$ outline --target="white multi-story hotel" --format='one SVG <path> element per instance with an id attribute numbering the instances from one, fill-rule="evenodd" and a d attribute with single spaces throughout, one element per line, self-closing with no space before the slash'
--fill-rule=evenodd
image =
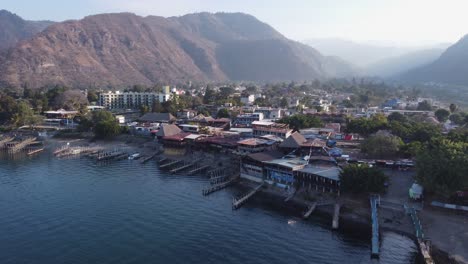
<path id="1" fill-rule="evenodd" d="M 144 105 L 151 107 L 156 100 L 162 103 L 170 99 L 171 94 L 169 86 L 165 86 L 162 93 L 150 92 L 119 92 L 121 91 L 112 92 L 112 91 L 100 93 L 99 96 L 99 104 L 104 107 L 108 109 L 137 109 Z"/>

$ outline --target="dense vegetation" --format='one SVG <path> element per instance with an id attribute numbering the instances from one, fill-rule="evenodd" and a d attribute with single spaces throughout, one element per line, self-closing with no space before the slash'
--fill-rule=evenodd
<path id="1" fill-rule="evenodd" d="M 294 115 L 281 118 L 278 122 L 280 123 L 287 124 L 288 124 L 290 128 L 295 129 L 293 130 L 297 131 L 304 128 L 318 127 L 322 127 L 323 125 L 321 119 L 315 116 L 311 115 L 300 114 L 296 114 Z"/>
<path id="2" fill-rule="evenodd" d="M 362 164 L 352 164 L 344 168 L 340 174 L 340 180 L 341 188 L 345 191 L 355 193 L 382 193 L 385 189 L 385 185 L 387 178 L 381 170 L 377 168 Z"/>
<path id="3" fill-rule="evenodd" d="M 468 141 L 460 141 L 458 142 L 447 139 L 437 138 L 425 144 L 417 156 L 417 180 L 425 187 L 427 191 L 446 197 L 452 195 L 455 191 L 467 189 L 468 187 Z"/>

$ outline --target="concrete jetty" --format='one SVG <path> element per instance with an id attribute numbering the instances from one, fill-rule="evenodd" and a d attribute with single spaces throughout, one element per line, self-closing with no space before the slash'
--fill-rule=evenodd
<path id="1" fill-rule="evenodd" d="M 251 191 L 239 199 L 233 198 L 233 202 L 232 206 L 233 210 L 235 210 L 239 208 L 253 196 L 264 186 L 264 183 L 262 183 L 256 187 Z"/>
<path id="2" fill-rule="evenodd" d="M 435 263 L 431 256 L 430 251 L 430 243 L 425 238 L 423 230 L 422 225 L 419 218 L 418 217 L 416 210 L 414 207 L 408 208 L 405 204 L 405 207 L 412 220 L 415 230 L 416 236 L 420 250 L 426 264 L 433 264 Z"/>
<path id="3" fill-rule="evenodd" d="M 379 245 L 379 227 L 378 212 L 377 208 L 380 203 L 380 196 L 376 195 L 371 195 L 370 198 L 371 211 L 372 233 L 372 240 L 371 257 L 376 258 L 378 258 L 380 250 Z"/>
<path id="4" fill-rule="evenodd" d="M 339 225 L 339 218 L 341 205 L 339 203 L 335 203 L 334 212 L 332 223 L 332 229 L 338 229 Z"/>

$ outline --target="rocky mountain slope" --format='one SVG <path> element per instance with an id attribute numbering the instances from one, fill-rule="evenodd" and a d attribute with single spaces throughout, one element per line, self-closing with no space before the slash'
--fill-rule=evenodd
<path id="1" fill-rule="evenodd" d="M 25 20 L 18 16 L 8 11 L 4 10 L 0 10 L 0 50 L 4 50 L 14 46 L 17 43 L 22 40 L 30 39 L 31 37 L 45 29 L 45 28 L 50 25 L 54 23 L 50 21 L 29 21 Z"/>
<path id="2" fill-rule="evenodd" d="M 335 58 L 323 56 L 311 47 L 289 40 L 268 25 L 249 15 L 238 13 L 200 13 L 177 17 L 166 18 L 153 16 L 143 17 L 128 13 L 92 15 L 77 21 L 67 21 L 50 26 L 27 41 L 20 42 L 13 48 L 4 53 L 0 59 L 0 83 L 4 85 L 36 87 L 59 84 L 77 87 L 122 87 L 136 84 L 149 85 L 159 82 L 169 82 L 241 80 L 266 81 L 291 80 L 309 80 L 355 74 L 353 67 Z"/>

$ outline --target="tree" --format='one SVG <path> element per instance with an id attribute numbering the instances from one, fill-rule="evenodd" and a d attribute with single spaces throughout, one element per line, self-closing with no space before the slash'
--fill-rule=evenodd
<path id="1" fill-rule="evenodd" d="M 384 133 L 377 133 L 371 136 L 365 141 L 361 144 L 361 148 L 362 152 L 367 154 L 374 158 L 395 158 L 400 149 L 403 145 L 403 141 L 399 137 Z"/>
<path id="2" fill-rule="evenodd" d="M 140 114 L 143 115 L 149 112 L 150 110 L 150 108 L 146 105 L 141 105 L 140 108 Z"/>
<path id="3" fill-rule="evenodd" d="M 458 106 L 455 104 L 451 103 L 449 107 L 450 112 L 453 113 L 457 110 Z"/>
<path id="4" fill-rule="evenodd" d="M 59 108 L 63 108 L 67 110 L 78 110 L 84 106 L 87 106 L 89 103 L 87 98 L 83 92 L 79 90 L 67 90 L 59 94 L 55 97 L 54 102 L 55 107 Z"/>
<path id="5" fill-rule="evenodd" d="M 30 105 L 26 102 L 22 101 L 17 104 L 15 111 L 12 117 L 12 121 L 13 125 L 17 126 L 17 127 L 25 125 L 33 126 L 42 122 L 42 117 L 35 115 L 33 110 L 32 110 Z"/>
<path id="6" fill-rule="evenodd" d="M 93 118 L 92 118 L 94 125 L 95 123 L 94 130 L 95 136 L 98 138 L 110 138 L 120 134 L 121 130 L 121 129 L 112 113 L 108 111 L 95 111 L 97 112 L 93 112 Z"/>
<path id="7" fill-rule="evenodd" d="M 417 110 L 424 111 L 430 111 L 432 110 L 432 106 L 427 100 L 423 100 L 425 101 L 420 102 L 417 107 Z"/>
<path id="8" fill-rule="evenodd" d="M 8 95 L 2 94 L 0 94 L 0 124 L 4 124 L 11 121 L 12 117 L 15 112 L 17 104 L 14 98 Z"/>
<path id="9" fill-rule="evenodd" d="M 203 98 L 203 103 L 206 104 L 211 104 L 215 102 L 216 100 L 216 93 L 212 88 L 208 87 L 207 86 L 204 97 Z"/>
<path id="10" fill-rule="evenodd" d="M 436 113 L 434 113 L 438 121 L 443 123 L 443 122 L 447 121 L 448 117 L 450 116 L 450 112 L 448 110 L 444 109 L 439 109 L 434 112 Z"/>
<path id="11" fill-rule="evenodd" d="M 98 94 L 94 91 L 88 91 L 87 96 L 88 101 L 91 102 L 97 102 L 99 99 Z"/>
<path id="12" fill-rule="evenodd" d="M 383 130 L 388 128 L 388 123 L 386 117 L 382 115 L 375 115 L 371 118 L 359 118 L 350 120 L 348 124 L 347 123 L 346 132 L 349 133 L 356 133 L 364 136 L 368 136 L 371 134 L 375 133 L 380 130 Z"/>
<path id="13" fill-rule="evenodd" d="M 394 121 L 403 122 L 407 122 L 407 118 L 402 114 L 398 112 L 394 112 L 390 114 L 387 118 L 388 121 L 390 122 Z"/>
<path id="14" fill-rule="evenodd" d="M 448 134 L 447 138 L 452 141 L 455 142 L 468 142 L 468 128 L 459 128 L 455 129 L 452 129 Z"/>
<path id="15" fill-rule="evenodd" d="M 161 103 L 160 104 L 159 100 L 154 100 L 152 106 L 151 110 L 152 112 L 156 112 L 157 113 L 162 112 L 163 109 Z"/>
<path id="16" fill-rule="evenodd" d="M 466 122 L 464 113 L 455 113 L 451 115 L 450 115 L 449 119 L 454 123 L 457 125 L 464 125 Z"/>
<path id="17" fill-rule="evenodd" d="M 288 101 L 286 97 L 282 97 L 281 101 L 280 102 L 280 106 L 283 108 L 288 108 Z"/>
<path id="18" fill-rule="evenodd" d="M 355 193 L 379 193 L 385 191 L 385 184 L 388 179 L 382 171 L 377 168 L 362 164 L 353 164 L 346 167 L 341 171 L 340 176 L 340 185 L 343 191 L 347 191 Z"/>
<path id="19" fill-rule="evenodd" d="M 278 122 L 279 123 L 287 124 L 293 129 L 297 131 L 304 128 L 317 127 L 322 127 L 323 123 L 318 117 L 310 115 L 300 114 L 296 114 L 291 116 L 281 118 Z"/>
<path id="20" fill-rule="evenodd" d="M 219 110 L 217 114 L 217 118 L 230 118 L 230 115 L 228 110 L 229 109 L 223 108 Z"/>
<path id="21" fill-rule="evenodd" d="M 235 89 L 231 87 L 222 87 L 218 90 L 220 90 L 219 97 L 222 99 L 226 99 L 234 93 L 235 93 Z"/>
<path id="22" fill-rule="evenodd" d="M 428 191 L 448 198 L 454 192 L 458 190 L 463 190 L 468 188 L 468 142 L 454 142 L 447 139 L 438 138 L 427 143 L 417 157 L 416 162 L 417 175 L 416 178 L 419 183 Z"/>

